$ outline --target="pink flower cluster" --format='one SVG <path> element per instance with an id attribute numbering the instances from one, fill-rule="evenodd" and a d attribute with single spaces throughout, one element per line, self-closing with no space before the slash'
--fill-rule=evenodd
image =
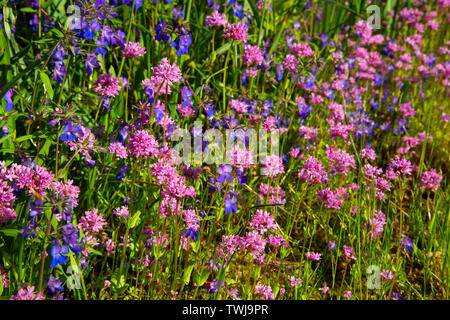
<path id="1" fill-rule="evenodd" d="M 302 169 L 298 172 L 298 178 L 303 181 L 307 182 L 310 184 L 315 183 L 319 184 L 328 180 L 327 173 L 324 169 L 322 163 L 314 157 L 309 156 L 303 165 Z"/>
<path id="2" fill-rule="evenodd" d="M 243 42 L 245 44 L 247 41 L 248 28 L 246 27 L 244 23 L 240 22 L 236 22 L 236 25 L 228 24 L 225 27 L 223 38 L 231 38 L 235 40 L 239 40 Z"/>
<path id="3" fill-rule="evenodd" d="M 143 55 L 147 52 L 146 51 L 145 47 L 141 46 L 140 43 L 136 42 L 128 42 L 125 47 L 122 53 L 125 58 L 135 58 Z"/>
<path id="4" fill-rule="evenodd" d="M 120 80 L 119 78 L 113 78 L 111 74 L 109 73 L 107 74 L 103 74 L 99 76 L 97 80 L 94 84 L 95 88 L 93 89 L 97 92 L 101 92 L 100 93 L 109 97 L 114 97 L 118 95 L 121 88 L 119 84 Z"/>
<path id="5" fill-rule="evenodd" d="M 282 161 L 282 160 L 279 156 L 275 155 L 270 155 L 266 156 L 262 164 L 263 169 L 262 174 L 271 178 L 273 178 L 280 174 L 284 173 L 284 167 Z"/>
<path id="6" fill-rule="evenodd" d="M 250 227 L 256 230 L 260 233 L 263 234 L 269 230 L 269 229 L 273 230 L 277 230 L 277 225 L 275 221 L 275 219 L 269 212 L 261 210 L 257 210 L 255 214 L 253 215 L 249 224 Z"/>
<path id="7" fill-rule="evenodd" d="M 155 138 L 146 131 L 144 130 L 138 130 L 131 135 L 127 146 L 129 150 L 129 152 L 137 157 L 143 157 L 154 156 L 158 153 L 158 149 L 157 149 L 159 145 Z"/>
<path id="8" fill-rule="evenodd" d="M 428 170 L 430 171 L 423 172 L 421 179 L 421 183 L 420 188 L 423 189 L 437 190 L 441 181 L 442 181 L 442 175 L 438 173 L 433 169 Z"/>
<path id="9" fill-rule="evenodd" d="M 339 210 L 343 204 L 343 200 L 347 198 L 348 194 L 348 193 L 347 189 L 343 188 L 339 188 L 334 191 L 333 191 L 328 187 L 324 188 L 326 189 L 319 190 L 317 191 L 317 195 L 319 200 L 322 204 L 328 208 L 336 209 Z"/>
<path id="10" fill-rule="evenodd" d="M 225 13 L 224 15 L 216 11 L 210 15 L 206 17 L 205 22 L 205 26 L 208 28 L 212 26 L 225 26 L 228 24 Z"/>
<path id="11" fill-rule="evenodd" d="M 82 216 L 79 222 L 78 227 L 86 232 L 91 233 L 97 233 L 101 231 L 106 224 L 106 222 L 103 218 L 103 214 L 98 214 L 98 209 L 95 208 L 91 211 L 86 211 L 83 217 Z"/>
<path id="12" fill-rule="evenodd" d="M 330 147 L 326 144 L 326 149 L 325 156 L 331 161 L 330 168 L 332 174 L 338 174 L 340 173 L 346 176 L 351 168 L 355 168 L 356 164 L 355 163 L 354 156 L 349 154 L 343 150 L 337 149 L 333 146 Z"/>
<path id="13" fill-rule="evenodd" d="M 247 66 L 251 66 L 255 62 L 257 66 L 258 65 L 262 64 L 263 60 L 263 56 L 262 52 L 257 45 L 245 45 L 244 48 L 244 52 L 242 56 L 242 58 L 247 65 Z"/>
<path id="14" fill-rule="evenodd" d="M 152 74 L 150 81 L 157 95 L 162 94 L 171 94 L 171 87 L 176 83 L 180 82 L 182 78 L 181 71 L 179 67 L 175 63 L 171 64 L 169 63 L 167 58 L 163 58 L 158 66 L 152 68 L 153 73 Z"/>

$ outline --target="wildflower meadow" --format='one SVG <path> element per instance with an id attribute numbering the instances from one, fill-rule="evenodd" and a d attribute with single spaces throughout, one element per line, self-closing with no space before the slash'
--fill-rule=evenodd
<path id="1" fill-rule="evenodd" d="M 450 0 L 275 0 L 0 0 L 0 300 L 449 300 L 450 281 L 450 190 L 449 186 L 450 106 Z"/>

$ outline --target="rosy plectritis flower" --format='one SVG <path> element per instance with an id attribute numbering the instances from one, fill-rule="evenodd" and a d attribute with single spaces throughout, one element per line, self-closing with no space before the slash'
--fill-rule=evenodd
<path id="1" fill-rule="evenodd" d="M 109 74 L 103 74 L 99 76 L 97 80 L 94 84 L 95 88 L 93 89 L 97 92 L 99 92 L 109 97 L 114 97 L 118 95 L 121 88 L 119 84 L 120 80 L 119 78 L 113 78 L 111 74 L 107 73 Z"/>
<path id="2" fill-rule="evenodd" d="M 123 56 L 127 58 L 135 58 L 143 55 L 146 53 L 146 49 L 139 44 L 141 43 L 135 42 L 128 42 L 123 51 L 122 52 Z"/>

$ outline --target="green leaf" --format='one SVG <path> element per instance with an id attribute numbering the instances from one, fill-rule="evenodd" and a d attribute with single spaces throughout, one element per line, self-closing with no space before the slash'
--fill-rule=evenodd
<path id="1" fill-rule="evenodd" d="M 142 212 L 138 211 L 132 216 L 132 218 L 128 220 L 128 227 L 131 229 L 137 226 L 140 222 L 140 217 L 141 213 Z"/>
<path id="2" fill-rule="evenodd" d="M 34 9 L 33 9 L 30 7 L 26 7 L 24 8 L 20 8 L 19 11 L 29 13 L 35 13 L 38 11 Z"/>
<path id="3" fill-rule="evenodd" d="M 189 266 L 185 269 L 183 277 L 183 282 L 184 280 L 185 285 L 187 285 L 189 284 L 191 275 L 193 270 L 194 264 L 193 264 Z"/>
<path id="4" fill-rule="evenodd" d="M 229 42 L 225 44 L 219 48 L 215 51 L 215 56 L 221 55 L 222 54 L 229 50 L 231 46 L 231 42 Z"/>
<path id="5" fill-rule="evenodd" d="M 16 139 L 15 141 L 18 142 L 22 142 L 30 139 L 33 138 L 33 135 L 24 135 L 26 136 L 22 136 Z"/>
<path id="6" fill-rule="evenodd" d="M 4 228 L 6 229 L 0 229 L 0 233 L 1 232 L 6 236 L 15 238 L 20 232 L 20 230 L 16 229 L 8 229 Z"/>
<path id="7" fill-rule="evenodd" d="M 49 78 L 46 73 L 45 73 L 41 71 L 40 74 L 40 78 L 44 85 L 45 89 L 47 93 L 51 100 L 52 99 L 53 99 L 54 94 L 52 86 Z"/>

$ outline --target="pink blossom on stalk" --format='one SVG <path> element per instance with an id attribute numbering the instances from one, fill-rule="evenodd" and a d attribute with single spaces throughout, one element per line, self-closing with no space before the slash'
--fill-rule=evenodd
<path id="1" fill-rule="evenodd" d="M 309 183 L 309 184 L 316 183 L 320 184 L 321 183 L 327 181 L 327 173 L 324 169 L 321 162 L 315 158 L 311 156 L 309 156 L 303 165 L 302 169 L 299 171 L 298 176 L 299 179 Z"/>
<path id="2" fill-rule="evenodd" d="M 299 62 L 297 58 L 293 55 L 292 54 L 288 54 L 283 61 L 283 65 L 284 69 L 288 71 L 290 74 L 294 75 L 298 72 L 297 71 L 299 65 Z"/>
<path id="3" fill-rule="evenodd" d="M 244 241 L 241 237 L 237 235 L 232 234 L 227 236 L 223 235 L 222 237 L 222 241 L 219 243 L 218 247 L 217 256 L 219 259 L 223 259 L 224 262 L 228 261 L 234 253 L 242 249 Z"/>
<path id="4" fill-rule="evenodd" d="M 196 231 L 200 229 L 200 226 L 197 224 L 200 222 L 200 218 L 197 215 L 195 210 L 189 209 L 183 211 L 183 220 L 186 224 L 186 229 L 190 229 L 194 231 Z"/>
<path id="5" fill-rule="evenodd" d="M 345 291 L 345 295 L 347 299 L 349 299 L 353 298 L 353 296 L 351 292 L 352 291 Z"/>
<path id="6" fill-rule="evenodd" d="M 127 221 L 128 219 L 129 213 L 128 206 L 123 206 L 119 208 L 115 208 L 112 213 L 118 217 L 123 216 Z"/>
<path id="7" fill-rule="evenodd" d="M 275 236 L 271 234 L 270 234 L 268 238 L 268 243 L 274 247 L 278 247 L 283 246 L 287 248 L 288 248 L 287 242 L 286 241 L 281 235 L 277 235 Z"/>
<path id="8" fill-rule="evenodd" d="M 111 74 L 107 73 L 109 74 L 103 74 L 99 76 L 97 80 L 94 84 L 95 88 L 93 89 L 97 92 L 99 92 L 109 97 L 114 97 L 118 95 L 121 88 L 119 84 L 120 80 L 119 78 L 113 78 Z"/>
<path id="9" fill-rule="evenodd" d="M 392 271 L 387 270 L 383 270 L 380 274 L 381 277 L 386 280 L 392 280 L 394 277 L 394 273 L 390 272 Z"/>
<path id="10" fill-rule="evenodd" d="M 353 251 L 352 247 L 344 245 L 343 247 L 344 253 L 345 256 L 350 259 L 356 260 L 356 258 Z"/>
<path id="11" fill-rule="evenodd" d="M 262 52 L 257 45 L 245 45 L 244 48 L 244 52 L 242 56 L 242 58 L 247 65 L 247 66 L 251 66 L 254 62 L 258 65 L 262 64 L 263 60 L 263 56 Z"/>
<path id="12" fill-rule="evenodd" d="M 384 230 L 384 228 L 386 224 L 386 217 L 383 212 L 379 210 L 375 210 L 374 215 L 374 217 L 369 219 L 369 229 L 371 232 L 370 236 L 373 238 L 377 238 L 380 237 Z"/>
<path id="13" fill-rule="evenodd" d="M 10 297 L 10 300 L 44 300 L 44 296 L 39 292 L 40 293 L 35 293 L 35 287 L 33 286 L 28 286 L 27 288 L 19 289 L 17 295 L 14 295 Z"/>
<path id="14" fill-rule="evenodd" d="M 73 184 L 73 180 L 69 179 L 68 178 L 67 182 L 58 181 L 52 183 L 51 188 L 54 192 L 68 198 L 72 201 L 72 206 L 75 207 L 78 205 L 78 198 L 80 191 L 79 187 L 74 185 Z"/>
<path id="15" fill-rule="evenodd" d="M 261 210 L 257 210 L 255 214 L 252 217 L 250 223 L 249 221 L 249 226 L 253 228 L 262 234 L 263 234 L 269 230 L 269 229 L 273 230 L 277 230 L 277 224 L 275 223 L 275 219 L 269 212 Z"/>
<path id="16" fill-rule="evenodd" d="M 330 168 L 332 174 L 336 174 L 341 173 L 346 176 L 351 168 L 355 168 L 356 164 L 354 158 L 354 156 L 349 154 L 343 150 L 337 149 L 333 146 L 330 147 L 326 144 L 326 149 L 325 156 L 331 161 Z"/>
<path id="17" fill-rule="evenodd" d="M 249 150 L 245 147 L 239 146 L 238 144 L 234 144 L 231 150 L 227 150 L 226 154 L 230 164 L 234 165 L 239 168 L 243 169 L 244 168 L 248 168 L 253 164 L 255 163 L 255 158 L 254 160 L 253 155 L 250 150 Z"/>
<path id="18" fill-rule="evenodd" d="M 255 291 L 261 296 L 265 298 L 263 299 L 269 300 L 273 300 L 275 296 L 274 295 L 272 292 L 272 288 L 269 286 L 262 285 L 258 285 L 255 287 Z"/>
<path id="19" fill-rule="evenodd" d="M 372 160 L 376 160 L 377 156 L 375 152 L 372 148 L 365 148 L 361 150 L 361 157 L 365 159 Z"/>
<path id="20" fill-rule="evenodd" d="M 103 245 L 106 249 L 108 255 L 113 255 L 115 250 L 115 244 L 113 240 L 111 239 L 107 239 Z"/>
<path id="21" fill-rule="evenodd" d="M 295 287 L 303 283 L 302 279 L 300 278 L 295 278 L 295 276 L 292 276 L 288 275 L 287 277 L 291 284 L 291 287 Z"/>
<path id="22" fill-rule="evenodd" d="M 231 99 L 229 105 L 229 107 L 235 110 L 236 112 L 241 113 L 246 113 L 248 108 L 248 105 L 243 101 L 239 99 Z"/>
<path id="23" fill-rule="evenodd" d="M 412 167 L 411 162 L 403 158 L 400 159 L 397 155 L 395 158 L 391 160 L 389 164 L 385 174 L 387 178 L 392 180 L 396 178 L 401 174 L 411 175 L 412 173 Z"/>
<path id="24" fill-rule="evenodd" d="M 307 43 L 293 43 L 289 48 L 290 52 L 300 57 L 309 57 L 314 55 L 314 51 L 311 48 Z"/>
<path id="25" fill-rule="evenodd" d="M 86 211 L 84 216 L 82 217 L 81 218 L 78 227 L 84 230 L 85 232 L 96 233 L 102 230 L 105 225 L 107 224 L 103 218 L 103 214 L 98 214 L 98 209 L 95 208 L 91 211 Z"/>
<path id="26" fill-rule="evenodd" d="M 3 267 L 0 264 L 0 272 L 2 284 L 3 284 L 3 288 L 8 288 L 9 286 L 9 280 L 8 275 Z"/>
<path id="27" fill-rule="evenodd" d="M 16 213 L 12 206 L 16 198 L 14 194 L 13 193 L 13 189 L 4 181 L 0 180 L 0 223 L 2 223 L 13 220 L 16 218 Z"/>
<path id="28" fill-rule="evenodd" d="M 304 137 L 307 140 L 312 140 L 317 138 L 318 130 L 319 129 L 311 127 L 303 126 L 304 125 L 300 126 L 299 131 L 300 136 Z"/>
<path id="29" fill-rule="evenodd" d="M 225 26 L 228 24 L 225 13 L 224 15 L 216 11 L 210 15 L 206 17 L 205 22 L 205 26 L 208 28 L 212 26 Z"/>
<path id="30" fill-rule="evenodd" d="M 153 156 L 157 154 L 159 145 L 155 138 L 146 131 L 144 130 L 138 130 L 131 135 L 127 146 L 129 150 L 129 152 L 137 157 L 144 157 Z"/>
<path id="31" fill-rule="evenodd" d="M 122 143 L 118 142 L 114 142 L 110 144 L 109 149 L 109 153 L 114 155 L 119 158 L 124 159 L 128 157 L 128 153 L 126 148 Z"/>
<path id="32" fill-rule="evenodd" d="M 341 207 L 343 203 L 343 198 L 346 198 L 348 194 L 347 190 L 343 188 L 339 188 L 335 191 L 333 191 L 328 187 L 324 188 L 326 189 L 319 190 L 318 189 L 317 194 L 319 201 L 323 203 L 323 205 L 329 208 L 335 209 L 339 210 Z"/>
<path id="33" fill-rule="evenodd" d="M 321 259 L 321 254 L 319 253 L 311 252 L 307 252 L 306 254 L 306 258 L 313 261 L 320 261 Z"/>
<path id="34" fill-rule="evenodd" d="M 127 58 L 135 58 L 143 55 L 146 53 L 146 49 L 139 44 L 141 43 L 135 42 L 128 42 L 122 52 L 123 56 Z"/>
<path id="35" fill-rule="evenodd" d="M 246 41 L 248 30 L 248 29 L 245 25 L 245 24 L 241 22 L 238 22 L 234 25 L 230 24 L 226 24 L 223 37 L 226 38 L 231 38 L 235 40 L 239 40 L 243 42 L 245 44 L 247 40 Z"/>
<path id="36" fill-rule="evenodd" d="M 244 247 L 254 254 L 257 253 L 263 253 L 266 245 L 266 240 L 263 238 L 261 236 L 257 231 L 253 231 L 251 232 L 247 232 L 246 236 L 242 239 Z"/>
<path id="37" fill-rule="evenodd" d="M 170 64 L 167 58 L 163 58 L 158 66 L 152 68 L 153 73 L 152 74 L 150 81 L 153 85 L 153 89 L 155 90 L 157 95 L 162 94 L 171 94 L 171 87 L 176 83 L 180 82 L 182 78 L 181 72 L 180 68 L 175 64 L 177 63 Z"/>
<path id="38" fill-rule="evenodd" d="M 420 188 L 423 189 L 429 189 L 434 190 L 436 191 L 439 186 L 439 185 L 442 180 L 442 175 L 438 173 L 433 169 L 428 170 L 430 171 L 423 172 L 421 180 L 421 184 Z"/>
<path id="39" fill-rule="evenodd" d="M 263 175 L 265 175 L 271 178 L 273 178 L 280 174 L 285 173 L 283 165 L 282 160 L 279 156 L 275 155 L 269 155 L 267 156 L 266 156 L 261 166 L 264 168 L 263 171 Z"/>

